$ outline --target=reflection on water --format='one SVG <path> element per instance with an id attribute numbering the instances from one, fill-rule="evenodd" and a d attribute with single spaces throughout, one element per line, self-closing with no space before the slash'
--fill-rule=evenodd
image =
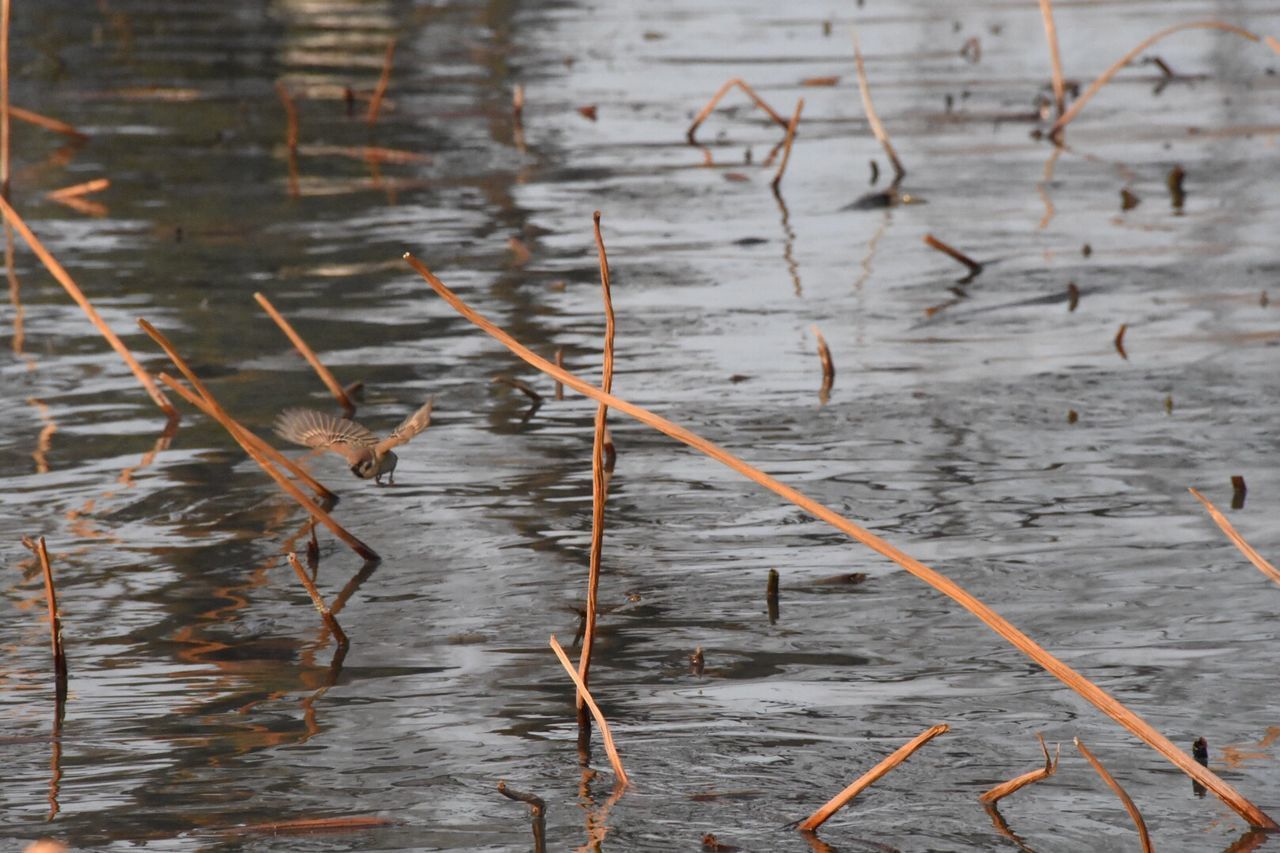
<path id="1" fill-rule="evenodd" d="M 857 10 L 870 80 L 919 204 L 866 205 L 867 162 L 882 156 L 858 104 L 845 20 L 769 7 L 359 2 L 163 5 L 117 2 L 17 10 L 12 100 L 84 130 L 87 141 L 15 124 L 13 202 L 149 370 L 170 369 L 134 323 L 140 314 L 168 332 L 223 404 L 263 438 L 283 407 L 334 408 L 328 391 L 252 301 L 263 291 L 344 384 L 365 383 L 358 419 L 382 435 L 434 394 L 434 425 L 401 453 L 395 488 L 356 481 L 334 457 L 304 460 L 341 498 L 337 516 L 384 557 L 364 566 L 266 479 L 217 424 L 190 410 L 173 433 L 126 369 L 21 244 L 12 251 L 0 378 L 12 416 L 0 443 L 0 523 L 9 572 L 0 603 L 1 836 L 14 848 L 46 832 L 87 847 L 145 842 L 156 849 L 528 849 L 526 809 L 499 797 L 498 780 L 544 799 L 546 849 L 675 849 L 700 843 L 801 851 L 824 842 L 782 831 L 920 729 L 945 720 L 953 733 L 896 770 L 822 830 L 832 849 L 1084 849 L 1130 846 L 1128 818 L 1078 759 L 984 815 L 976 795 L 1018 771 L 1035 738 L 1087 740 L 1139 804 L 1161 850 L 1266 849 L 1237 819 L 934 593 L 800 513 L 634 423 L 613 419 L 618 458 L 610 489 L 593 686 L 636 784 L 618 791 L 599 743 L 579 745 L 571 690 L 545 640 L 574 634 L 583 604 L 591 511 L 592 405 L 535 375 L 439 305 L 399 258 L 408 249 L 537 352 L 595 378 L 603 332 L 590 212 L 603 208 L 618 312 L 618 393 L 685 423 L 939 567 L 1187 747 L 1206 736 L 1211 765 L 1264 808 L 1279 799 L 1268 661 L 1275 642 L 1270 592 L 1185 493 L 1194 484 L 1224 507 L 1232 474 L 1248 476 L 1249 500 L 1231 519 L 1263 554 L 1274 554 L 1276 400 L 1274 287 L 1276 204 L 1262 175 L 1280 123 L 1266 49 L 1192 32 L 1160 45 L 1177 86 L 1139 66 L 1121 73 L 1053 148 L 1029 136 L 1048 66 L 1036 4 Z M 1280 32 L 1280 12 L 1261 7 L 1140 3 L 1061 8 L 1058 19 L 1067 76 L 1087 80 L 1163 22 L 1221 15 L 1259 32 Z M 54 556 L 71 673 L 65 721 L 55 712 L 40 569 L 20 547 L 21 535 L 47 535 Z M 780 193 L 769 192 L 781 129 L 735 91 L 686 143 L 693 113 L 735 75 L 772 104 L 806 103 Z M 350 816 L 391 820 L 302 838 L 222 836 L 231 827 Z M 341 654 L 283 556 L 298 551 L 352 642 Z M 921 239 L 932 232 L 986 263 L 984 274 L 954 294 L 955 274 Z M 828 339 L 841 382 L 819 407 L 812 325 Z M 110 185 L 70 208 L 45 193 L 106 177 Z M 377 123 L 365 118 L 392 37 L 397 48 Z M 1173 165 L 1184 171 L 1182 205 L 1165 204 Z M 276 86 L 297 109 L 296 147 Z M 1149 202 L 1120 212 L 1122 186 Z M 1122 323 L 1127 360 L 1112 345 Z"/>

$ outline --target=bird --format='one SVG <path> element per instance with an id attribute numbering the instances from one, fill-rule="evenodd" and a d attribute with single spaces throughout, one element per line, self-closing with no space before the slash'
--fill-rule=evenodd
<path id="1" fill-rule="evenodd" d="M 394 472 L 398 457 L 391 449 L 407 442 L 430 425 L 434 398 L 408 417 L 385 438 L 380 439 L 367 428 L 353 421 L 304 408 L 290 408 L 280 413 L 275 420 L 275 431 L 281 438 L 300 445 L 334 452 L 344 457 L 350 465 L 352 473 L 363 479 L 373 479 L 378 485 L 382 485 L 382 477 L 387 475 L 389 484 L 394 484 Z"/>

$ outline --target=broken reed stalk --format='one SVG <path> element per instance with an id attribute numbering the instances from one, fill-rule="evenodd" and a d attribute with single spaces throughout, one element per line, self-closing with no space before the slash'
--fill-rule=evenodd
<path id="1" fill-rule="evenodd" d="M 288 192 L 291 198 L 297 198 L 300 192 L 297 150 L 299 136 L 297 107 L 294 98 L 282 81 L 277 81 L 275 88 L 285 111 L 286 119 L 286 134 L 285 138 L 288 179 Z"/>
<path id="2" fill-rule="evenodd" d="M 61 134 L 68 137 L 77 142 L 82 142 L 88 139 L 88 135 L 78 130 L 69 124 L 11 104 L 8 111 L 11 118 Z"/>
<path id="3" fill-rule="evenodd" d="M 284 477 L 271 461 L 275 458 L 285 459 L 279 453 L 239 424 L 224 411 L 212 397 L 206 397 L 201 405 L 200 398 L 186 389 L 174 378 L 162 373 L 162 381 L 189 402 L 219 422 L 255 462 L 312 516 L 366 561 L 376 562 L 380 560 L 378 554 L 334 520 L 331 515 L 312 501 L 291 481 Z M 290 461 L 289 466 L 296 468 Z"/>
<path id="4" fill-rule="evenodd" d="M 23 537 L 23 544 L 36 555 L 41 567 L 45 589 L 47 606 L 50 618 L 52 652 L 56 679 L 56 701 L 60 704 L 65 701 L 67 694 L 68 672 L 64 648 L 62 628 L 52 570 L 45 539 L 43 535 L 34 541 L 27 537 Z"/>
<path id="5" fill-rule="evenodd" d="M 554 387 L 554 398 L 559 401 L 564 399 L 564 388 L 562 382 L 556 381 Z M 555 356 L 555 365 L 563 370 L 564 364 L 564 358 L 563 347 L 556 349 Z"/>
<path id="6" fill-rule="evenodd" d="M 585 623 L 578 672 L 583 685 L 588 684 L 594 637 L 598 613 L 598 592 L 603 542 L 608 481 L 606 477 L 604 456 L 608 409 L 606 403 L 600 402 L 595 416 L 592 451 L 592 531 L 589 555 L 589 574 Z M 597 210 L 593 214 L 594 236 L 598 253 L 603 303 L 606 323 L 603 350 L 602 387 L 607 394 L 611 391 L 614 366 L 614 346 L 615 320 L 611 297 L 610 279 L 607 256 L 600 228 L 601 212 Z M 580 711 L 584 701 L 580 693 L 577 706 Z"/>
<path id="7" fill-rule="evenodd" d="M 11 0 L 0 0 L 0 195 L 7 199 L 9 194 L 11 175 L 11 125 L 9 71 L 9 42 L 11 15 Z"/>
<path id="8" fill-rule="evenodd" d="M 771 183 L 772 190 L 777 193 L 788 164 L 793 142 L 804 103 L 804 98 L 799 98 L 791 119 L 787 126 L 787 130 L 783 145 L 783 154 L 777 170 Z"/>
<path id="9" fill-rule="evenodd" d="M 387 45 L 380 77 L 370 101 L 366 119 L 367 123 L 372 126 L 377 122 L 384 97 L 388 88 L 392 71 L 393 59 L 397 42 L 396 38 L 392 36 Z"/>
<path id="10" fill-rule="evenodd" d="M 1254 42 L 1262 41 L 1258 35 L 1233 25 L 1213 20 L 1201 20 L 1173 25 L 1158 32 L 1144 40 L 1118 60 L 1089 85 L 1075 100 L 1070 108 L 1056 120 L 1050 130 L 1050 138 L 1058 138 L 1067 124 L 1074 120 L 1087 103 L 1121 70 L 1145 50 L 1166 37 L 1181 31 L 1195 29 L 1215 29 L 1235 34 Z M 1265 43 L 1276 52 L 1280 54 L 1280 44 L 1275 43 L 1274 39 L 1268 38 Z"/>
<path id="11" fill-rule="evenodd" d="M 51 191 L 45 194 L 45 198 L 54 201 L 62 201 L 101 191 L 110 187 L 110 180 L 106 178 L 100 178 L 69 186 L 58 190 Z"/>
<path id="12" fill-rule="evenodd" d="M 339 648 L 347 648 L 349 644 L 349 639 L 324 601 L 318 590 L 299 560 L 295 552 L 291 551 L 287 555 L 288 560 L 311 599 L 325 624 L 330 629 Z"/>
<path id="13" fill-rule="evenodd" d="M 931 727 L 901 747 L 847 787 L 798 825 L 798 830 L 814 832 L 835 813 L 849 803 L 862 791 L 902 763 L 927 742 L 949 730 L 948 724 L 939 724 Z"/>
<path id="14" fill-rule="evenodd" d="M 852 30 L 852 37 L 859 90 L 864 109 L 871 129 L 875 137 L 879 141 L 894 169 L 895 175 L 893 184 L 900 183 L 906 172 L 892 145 L 888 135 L 877 114 L 873 103 L 856 30 Z"/>
<path id="15" fill-rule="evenodd" d="M 820 401 L 825 404 L 829 399 L 830 393 L 833 386 L 835 371 L 834 365 L 830 350 L 816 323 L 811 328 L 817 342 L 817 347 L 823 374 L 823 378 L 819 393 Z"/>
<path id="16" fill-rule="evenodd" d="M 325 832 L 355 831 L 393 825 L 397 823 L 395 819 L 378 816 L 352 816 L 348 817 L 300 819 L 269 823 L 250 824 L 218 830 L 218 834 L 225 836 L 257 833 L 274 835 L 281 834 L 292 835 Z"/>
<path id="17" fill-rule="evenodd" d="M 1000 800 L 1016 792 L 1026 786 L 1050 777 L 1056 772 L 1060 758 L 1060 743 L 1057 747 L 1054 757 L 1051 757 L 1042 734 L 1036 734 L 1044 755 L 1044 766 L 1021 775 L 995 786 L 979 796 L 980 802 L 989 805 L 994 805 Z"/>
<path id="18" fill-rule="evenodd" d="M 519 791 L 508 787 L 504 781 L 498 781 L 497 790 L 506 798 L 527 804 L 530 810 L 534 839 L 534 853 L 545 853 L 545 819 L 546 805 L 543 799 L 533 794 Z"/>
<path id="19" fill-rule="evenodd" d="M 1127 329 L 1127 324 L 1122 323 L 1119 328 L 1113 340 L 1114 347 L 1121 357 L 1127 360 L 1127 352 L 1124 345 L 1124 340 Z"/>
<path id="20" fill-rule="evenodd" d="M 281 454 L 259 437 L 245 428 L 223 411 L 227 421 L 240 430 L 243 438 L 253 446 L 253 450 L 279 464 L 313 490 L 320 499 L 328 501 L 336 500 L 336 496 L 300 466 Z M 161 371 L 159 377 L 162 382 L 186 401 L 207 416 L 225 426 L 226 422 L 219 418 L 218 411 L 203 397 L 189 390 L 173 377 Z"/>
<path id="21" fill-rule="evenodd" d="M 1111 790 L 1118 796 L 1134 823 L 1138 831 L 1144 853 L 1153 853 L 1153 848 L 1145 823 L 1136 805 L 1123 788 L 1111 775 L 1100 762 L 1086 747 L 1077 736 L 1073 741 L 1078 749 Z"/>
<path id="22" fill-rule="evenodd" d="M 291 153 L 297 150 L 299 136 L 298 127 L 298 119 L 296 103 L 292 95 L 282 81 L 277 81 L 275 87 L 279 98 L 285 111 L 286 119 L 286 147 Z"/>
<path id="23" fill-rule="evenodd" d="M 686 135 L 690 144 L 696 144 L 696 130 L 700 125 L 711 113 L 719 102 L 734 86 L 738 87 L 751 98 L 758 107 L 767 113 L 774 122 L 784 128 L 788 127 L 788 121 L 776 111 L 750 86 L 740 78 L 732 78 L 722 85 L 697 115 L 688 129 Z"/>
<path id="24" fill-rule="evenodd" d="M 356 409 L 346 392 L 333 375 L 324 365 L 289 321 L 284 318 L 262 292 L 255 292 L 254 297 L 257 302 L 288 338 L 334 396 L 348 418 L 354 417 Z"/>
<path id="25" fill-rule="evenodd" d="M 534 407 L 540 407 L 543 401 L 541 394 L 528 383 L 522 380 L 503 374 L 499 374 L 491 379 L 491 384 L 502 384 L 517 390 L 524 394 L 533 404 Z"/>
<path id="26" fill-rule="evenodd" d="M 1273 565 L 1259 554 L 1236 530 L 1223 514 L 1217 509 L 1215 505 L 1194 488 L 1189 487 L 1190 493 L 1205 506 L 1211 517 L 1219 527 L 1248 560 L 1264 574 L 1276 583 L 1280 584 L 1280 571 Z"/>
<path id="27" fill-rule="evenodd" d="M 584 380 L 544 360 L 465 303 L 414 256 L 406 252 L 405 260 L 422 276 L 429 286 L 457 312 L 527 363 L 586 396 L 623 413 L 699 451 L 781 497 L 890 560 L 930 586 L 955 601 L 1010 644 L 1212 792 L 1252 826 L 1280 830 L 1280 825 L 1218 776 L 1201 765 L 1119 701 L 1064 663 L 958 584 L 869 531 L 691 431 L 648 410 L 600 390 Z"/>
<path id="28" fill-rule="evenodd" d="M 550 635 L 550 645 L 564 668 L 577 687 L 578 695 L 584 701 L 597 722 L 607 754 L 619 783 L 625 785 L 630 783 L 622 764 L 605 718 L 555 636 Z"/>
<path id="29" fill-rule="evenodd" d="M 0 210 L 5 218 L 23 238 L 45 267 L 81 308 L 98 331 L 121 357 L 160 409 L 173 421 L 179 418 L 178 412 L 156 384 L 155 380 L 140 364 L 116 334 L 112 331 L 64 268 L 47 250 L 5 198 L 0 195 Z"/>
<path id="30" fill-rule="evenodd" d="M 1043 23 L 1050 53 L 1052 78 L 1052 85 L 1057 116 L 1062 116 L 1065 109 L 1065 85 L 1063 75 L 1058 41 L 1052 6 L 1052 0 L 1039 0 Z"/>
<path id="31" fill-rule="evenodd" d="M 969 280 L 975 277 L 983 271 L 983 265 L 957 249 L 939 240 L 931 234 L 927 234 L 922 238 L 924 243 L 932 248 L 945 254 L 966 267 L 969 271 Z"/>

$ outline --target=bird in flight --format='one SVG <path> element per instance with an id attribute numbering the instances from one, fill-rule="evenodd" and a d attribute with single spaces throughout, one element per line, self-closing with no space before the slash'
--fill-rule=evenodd
<path id="1" fill-rule="evenodd" d="M 424 430 L 430 424 L 433 398 L 407 418 L 386 437 L 381 439 L 365 427 L 351 420 L 336 417 L 313 410 L 298 408 L 287 409 L 275 418 L 275 431 L 280 437 L 299 445 L 334 452 L 344 457 L 350 465 L 352 473 L 363 479 L 374 479 L 377 484 L 382 485 L 381 477 L 385 474 L 393 485 L 397 457 L 392 448 L 405 443 Z"/>

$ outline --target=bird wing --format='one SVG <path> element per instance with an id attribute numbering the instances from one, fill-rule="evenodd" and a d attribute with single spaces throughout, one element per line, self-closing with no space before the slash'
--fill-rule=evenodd
<path id="1" fill-rule="evenodd" d="M 297 444 L 329 451 L 342 455 L 352 466 L 367 457 L 369 451 L 378 445 L 377 437 L 366 428 L 355 422 L 307 409 L 288 409 L 278 416 L 275 423 L 275 432 L 283 438 Z"/>
<path id="2" fill-rule="evenodd" d="M 434 398 L 432 398 L 423 406 L 404 420 L 400 425 L 393 430 L 389 436 L 376 445 L 376 453 L 381 454 L 399 445 L 407 442 L 427 428 L 430 424 Z"/>

